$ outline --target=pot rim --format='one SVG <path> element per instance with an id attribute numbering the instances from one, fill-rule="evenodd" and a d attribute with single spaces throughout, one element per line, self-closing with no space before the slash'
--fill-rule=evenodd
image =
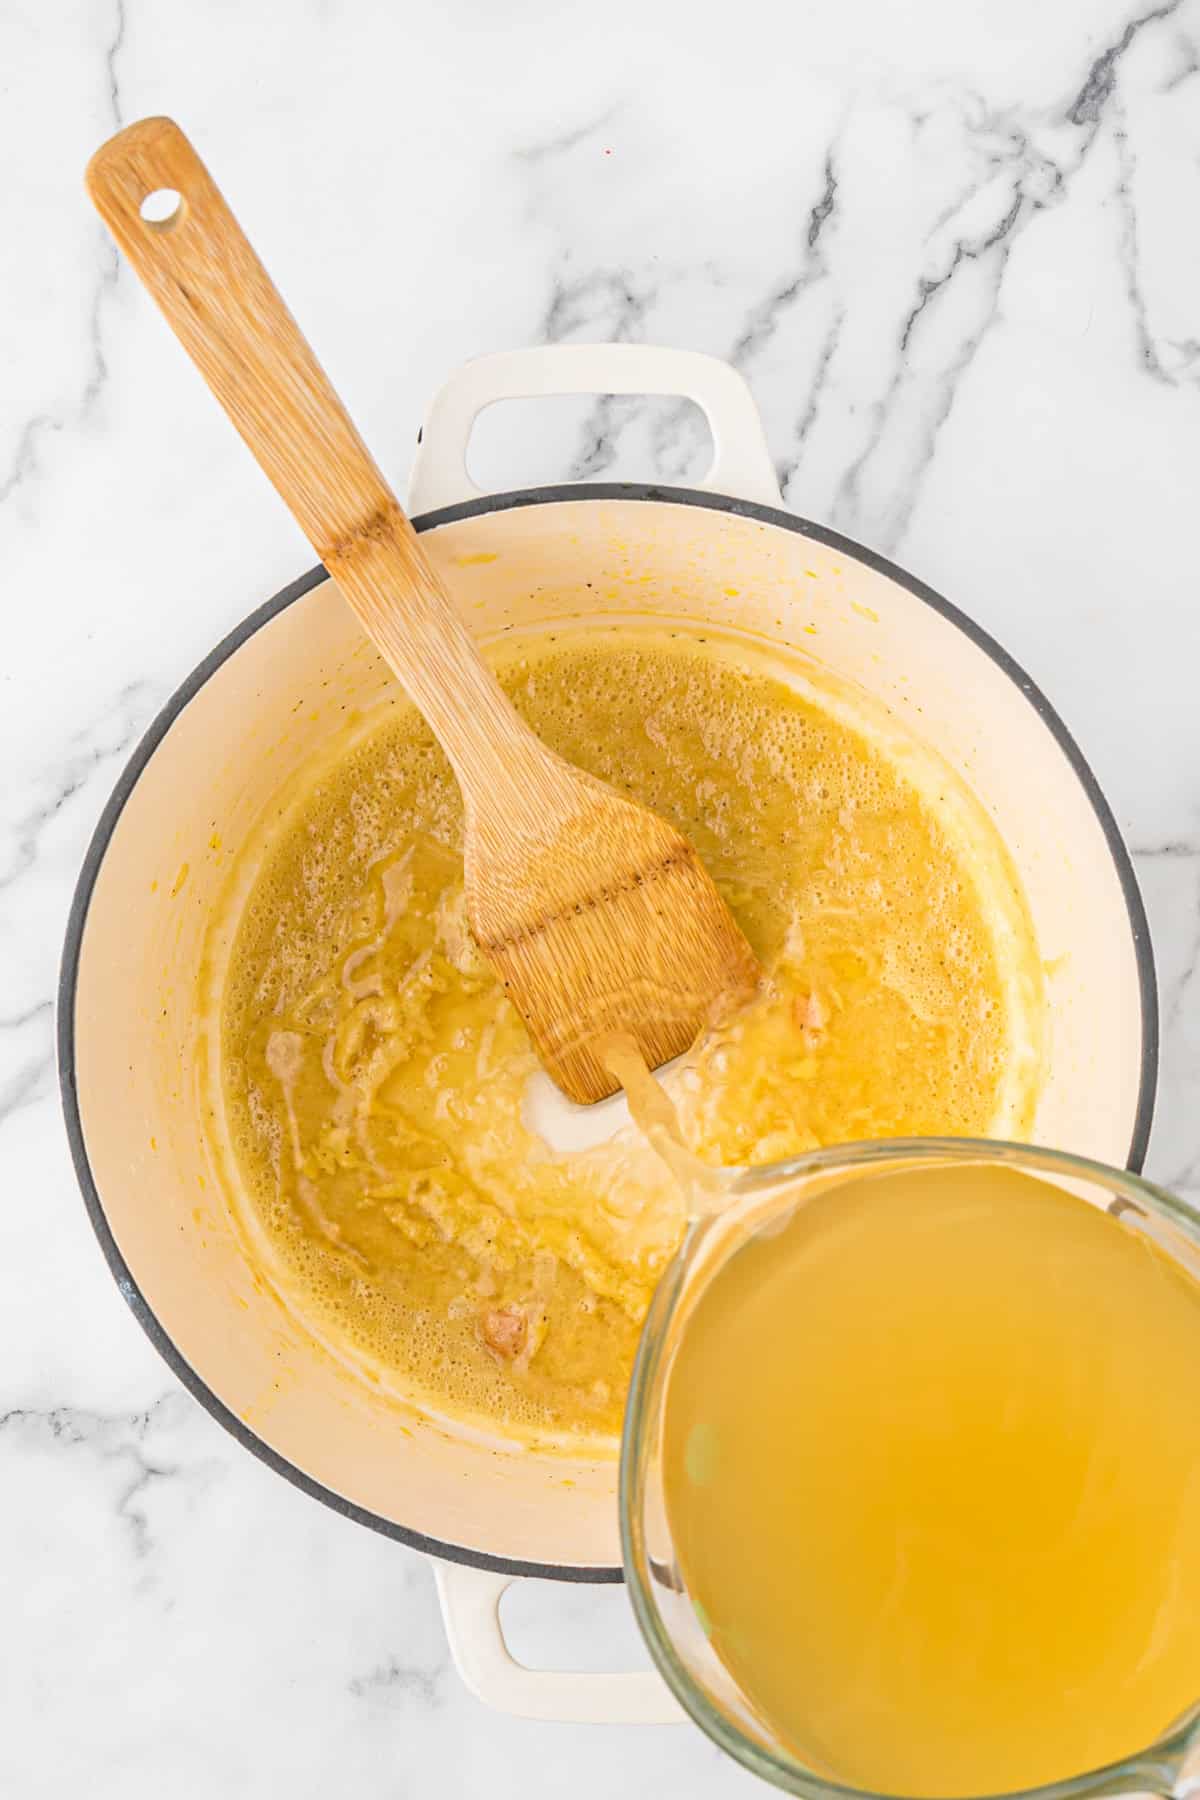
<path id="1" fill-rule="evenodd" d="M 56 1035 L 60 1098 L 72 1161 L 90 1221 L 117 1286 L 148 1338 L 177 1379 L 224 1429 L 272 1470 L 337 1513 L 426 1554 L 502 1574 L 589 1583 L 620 1583 L 623 1567 L 534 1563 L 438 1540 L 359 1506 L 292 1464 L 228 1409 L 183 1355 L 157 1317 L 117 1245 L 90 1167 L 77 1092 L 75 1007 L 82 942 L 95 883 L 122 812 L 141 775 L 176 719 L 209 679 L 258 630 L 329 577 L 319 563 L 242 619 L 198 664 L 164 704 L 127 761 L 102 812 L 85 853 L 69 913 L 58 983 Z M 1138 1098 L 1126 1167 L 1136 1174 L 1142 1169 L 1153 1115 L 1159 1056 L 1159 1023 L 1156 974 L 1147 918 L 1129 852 L 1092 769 L 1061 718 L 1029 675 L 986 631 L 929 586 L 879 554 L 833 530 L 778 507 L 703 490 L 642 483 L 564 483 L 481 496 L 422 514 L 411 521 L 418 533 L 488 513 L 563 502 L 635 501 L 687 506 L 727 513 L 778 527 L 823 544 L 889 578 L 955 626 L 1012 680 L 1053 736 L 1076 775 L 1099 823 L 1122 889 L 1137 965 L 1142 1034 Z"/>

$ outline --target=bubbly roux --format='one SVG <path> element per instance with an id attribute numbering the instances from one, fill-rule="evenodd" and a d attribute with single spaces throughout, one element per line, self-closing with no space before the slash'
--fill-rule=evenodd
<path id="1" fill-rule="evenodd" d="M 290 1306 L 334 1350 L 430 1412 L 544 1443 L 612 1442 L 619 1425 L 635 1343 L 651 1291 L 682 1230 L 681 1199 L 650 1148 L 630 1129 L 590 1150 L 558 1155 L 524 1123 L 524 1090 L 537 1065 L 519 1021 L 470 939 L 463 914 L 460 798 L 446 761 L 412 708 L 399 699 L 356 724 L 285 794 L 249 855 L 256 866 L 225 973 L 219 1035 L 224 1122 L 237 1166 L 237 1203 L 263 1263 Z M 760 998 L 669 1075 L 689 1148 L 711 1163 L 761 1162 L 848 1138 L 935 1133 L 1020 1135 L 1030 1124 L 1039 1074 L 1040 981 L 1028 921 L 1005 854 L 981 812 L 938 762 L 804 675 L 743 644 L 658 628 L 581 627 L 509 644 L 495 657 L 503 683 L 535 730 L 560 753 L 664 814 L 695 843 L 769 973 Z"/>

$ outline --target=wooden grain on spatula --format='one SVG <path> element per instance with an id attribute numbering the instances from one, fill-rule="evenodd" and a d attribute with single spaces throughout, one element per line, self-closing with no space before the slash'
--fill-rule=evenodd
<path id="1" fill-rule="evenodd" d="M 629 1032 L 652 1068 L 685 1050 L 718 1005 L 750 988 L 759 974 L 752 953 L 692 847 L 670 826 L 551 753 L 520 719 L 486 665 L 416 534 L 201 160 L 177 125 L 160 117 L 130 126 L 97 151 L 86 173 L 92 199 L 199 370 L 329 570 L 349 605 L 429 722 L 450 759 L 464 796 L 466 905 L 471 928 L 517 1006 L 545 1068 L 573 1100 L 601 1099 L 617 1086 L 590 1047 L 613 1031 Z M 143 201 L 159 189 L 179 196 L 171 216 L 157 222 L 142 216 Z"/>
<path id="2" fill-rule="evenodd" d="M 615 1090 L 615 1080 L 592 1047 L 615 1031 L 631 1034 L 651 1069 L 685 1051 L 720 1003 L 748 993 L 759 973 L 750 949 L 693 847 L 659 816 L 614 794 L 610 788 L 544 752 L 546 780 L 532 770 L 528 800 L 518 819 L 507 813 L 494 836 L 495 813 L 467 803 L 467 895 L 471 928 L 519 1008 L 543 1065 L 571 1098 L 591 1101 Z"/>

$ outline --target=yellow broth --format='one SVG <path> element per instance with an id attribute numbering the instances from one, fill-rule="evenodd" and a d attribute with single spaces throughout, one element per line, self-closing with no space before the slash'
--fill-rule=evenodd
<path id="1" fill-rule="evenodd" d="M 949 1797 L 1009 1792 L 1084 1773 L 1148 1747 L 1200 1698 L 1200 1285 L 1132 1224 L 1020 1171 L 975 1166 L 867 1175 L 800 1201 L 784 1228 L 752 1240 L 718 1271 L 686 1320 L 668 1378 L 664 1418 L 664 1493 L 682 1576 L 711 1643 L 771 1732 L 828 1779 L 877 1792 Z"/>

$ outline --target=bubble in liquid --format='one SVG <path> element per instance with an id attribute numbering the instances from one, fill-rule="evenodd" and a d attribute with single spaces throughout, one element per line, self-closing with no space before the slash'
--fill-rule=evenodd
<path id="1" fill-rule="evenodd" d="M 555 648 L 524 649 L 503 677 L 546 741 L 568 747 L 604 778 L 624 782 L 630 743 L 654 749 L 639 770 L 648 804 L 680 807 L 681 828 L 709 830 L 735 872 L 743 859 L 771 867 L 773 822 L 788 812 L 787 851 L 797 859 L 796 893 L 820 904 L 804 927 L 837 935 L 824 911 L 855 897 L 893 937 L 886 1000 L 915 1031 L 947 1030 L 940 1117 L 957 1128 L 979 1127 L 1003 1070 L 1009 1020 L 1004 1005 L 972 1003 L 974 966 L 992 955 L 989 941 L 957 924 L 967 891 L 949 844 L 933 827 L 926 840 L 941 868 L 941 892 L 887 821 L 912 798 L 903 776 L 820 706 L 803 701 L 756 667 L 693 652 L 684 633 L 673 656 L 617 635 L 564 633 Z M 401 826 L 413 822 L 455 852 L 461 846 L 461 803 L 442 754 L 410 708 L 399 703 L 314 782 L 297 812 L 277 820 L 237 935 L 223 1006 L 224 1042 L 243 1042 L 282 997 L 296 999 L 328 976 L 332 946 L 349 915 L 359 916 L 366 872 L 395 849 Z M 403 1381 L 445 1393 L 457 1407 L 538 1427 L 549 1421 L 553 1398 L 516 1385 L 477 1348 L 466 1325 L 428 1315 L 364 1278 L 352 1290 L 337 1257 L 307 1238 L 289 1203 L 279 1200 L 279 1162 L 285 1134 L 279 1118 L 256 1117 L 249 1095 L 226 1095 L 240 1169 L 254 1209 L 268 1222 L 281 1260 L 304 1286 L 303 1307 L 366 1358 L 385 1363 Z M 598 1298 L 581 1283 L 569 1301 L 579 1329 L 600 1334 L 607 1328 Z M 788 893 L 774 893 L 761 903 L 780 944 L 787 924 Z M 810 874 L 799 862 L 818 833 L 826 860 Z M 698 749 L 710 765 L 703 784 L 685 778 Z M 602 721 L 589 738 L 578 729 L 581 718 Z M 861 1009 L 880 1003 L 867 995 L 850 1002 Z M 643 730 L 646 718 L 656 721 L 653 741 Z"/>

